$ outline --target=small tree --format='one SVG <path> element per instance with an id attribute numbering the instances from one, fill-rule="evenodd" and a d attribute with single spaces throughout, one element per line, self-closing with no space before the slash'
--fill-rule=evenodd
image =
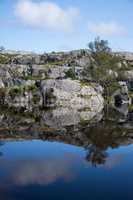
<path id="1" fill-rule="evenodd" d="M 100 37 L 96 37 L 94 41 L 89 43 L 88 45 L 89 49 L 92 54 L 103 53 L 110 53 L 111 51 L 111 49 L 108 45 L 108 41 L 106 40 L 101 40 Z"/>
<path id="2" fill-rule="evenodd" d="M 0 52 L 5 50 L 4 46 L 0 46 Z"/>
<path id="3" fill-rule="evenodd" d="M 108 106 L 109 102 L 110 97 L 117 88 L 115 87 L 119 87 L 117 79 L 119 74 L 120 68 L 119 70 L 118 63 L 122 61 L 121 60 L 120 57 L 119 57 L 112 53 L 112 52 L 111 48 L 110 48 L 107 40 L 101 40 L 98 36 L 94 41 L 89 43 L 88 45 L 90 53 L 91 53 L 90 60 L 90 64 L 86 69 L 86 75 L 87 73 L 89 78 L 91 75 L 91 80 L 93 80 L 100 84 L 104 87 L 104 94 L 107 101 L 106 100 Z"/>
<path id="4" fill-rule="evenodd" d="M 110 73 L 107 73 L 111 70 L 116 71 L 118 71 L 118 67 L 117 66 L 120 61 L 120 59 L 119 57 L 114 55 L 112 52 L 111 48 L 110 48 L 107 40 L 101 40 L 98 36 L 94 41 L 89 43 L 88 46 L 91 53 L 91 55 L 93 59 L 92 63 L 91 61 L 91 66 L 92 70 L 95 70 L 93 74 L 98 76 L 93 78 L 103 79 L 104 82 L 106 78 L 108 81 L 110 78 L 112 79 L 116 77 L 110 77 Z"/>
<path id="5" fill-rule="evenodd" d="M 118 64 L 121 60 L 119 57 L 113 54 L 111 48 L 110 48 L 107 40 L 102 40 L 98 37 L 92 42 L 91 42 L 88 44 L 89 50 L 91 54 L 90 64 L 86 70 L 86 71 L 89 76 L 91 73 L 92 79 L 93 79 L 98 82 L 105 84 L 109 83 L 110 82 L 116 81 L 117 75 L 120 69 L 118 68 Z M 90 71 L 90 74 L 89 73 Z"/>

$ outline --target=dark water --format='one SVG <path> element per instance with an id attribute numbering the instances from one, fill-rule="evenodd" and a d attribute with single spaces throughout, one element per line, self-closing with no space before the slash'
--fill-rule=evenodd
<path id="1" fill-rule="evenodd" d="M 34 200 L 41 199 L 39 200 L 62 199 L 75 199 L 79 200 L 86 199 L 96 200 L 101 199 L 106 199 L 110 200 L 117 199 L 133 199 L 133 149 L 132 140 L 127 139 L 117 140 L 116 142 L 107 135 L 98 139 L 93 138 L 94 143 L 86 146 L 79 146 L 67 144 L 60 142 L 51 142 L 39 140 L 9 141 L 1 141 L 0 152 L 0 200 L 27 200 L 31 199 Z"/>
<path id="2" fill-rule="evenodd" d="M 98 122 L 88 125 L 85 123 L 78 125 L 63 127 L 59 126 L 67 121 L 62 116 L 59 120 L 52 118 L 47 118 L 51 125 L 54 121 L 54 125 L 58 124 L 59 129 L 52 127 L 52 128 L 45 125 L 44 120 L 40 117 L 35 118 L 32 114 L 26 115 L 3 112 L 0 116 L 0 200 L 51 200 L 55 199 L 60 200 L 82 200 L 86 199 L 95 200 L 117 200 L 121 199 L 128 200 L 133 200 L 133 126 L 132 113 L 127 112 L 125 107 L 118 112 L 110 110 L 111 115 L 107 115 L 107 120 L 98 120 Z"/>

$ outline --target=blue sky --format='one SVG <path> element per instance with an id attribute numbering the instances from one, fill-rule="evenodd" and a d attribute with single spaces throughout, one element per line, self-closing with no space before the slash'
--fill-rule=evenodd
<path id="1" fill-rule="evenodd" d="M 37 51 L 36 52 L 68 50 L 75 49 L 86 48 L 89 41 L 94 39 L 96 36 L 100 36 L 101 38 L 109 40 L 110 45 L 114 50 L 118 50 L 133 51 L 133 27 L 132 23 L 133 15 L 133 0 L 109 0 L 111 1 L 103 0 L 36 0 L 0 0 L 0 45 L 4 45 L 7 49 Z"/>

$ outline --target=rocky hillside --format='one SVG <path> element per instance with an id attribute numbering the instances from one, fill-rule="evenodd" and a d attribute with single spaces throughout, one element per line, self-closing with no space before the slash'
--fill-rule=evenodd
<path id="1" fill-rule="evenodd" d="M 12 52 L 5 51 L 0 53 L 0 102 L 1 106 L 7 106 L 8 108 L 21 109 L 21 111 L 35 112 L 37 110 L 48 109 L 52 109 L 50 113 L 49 112 L 45 112 L 42 117 L 48 126 L 52 126 L 57 127 L 74 124 L 83 123 L 91 120 L 95 117 L 100 114 L 104 106 L 104 101 L 102 96 L 103 92 L 103 88 L 91 76 L 91 64 L 95 62 L 88 50 L 76 50 L 78 51 L 51 53 L 45 53 L 41 55 L 36 54 L 32 53 Z M 119 71 L 124 70 L 124 75 L 126 79 L 133 79 L 133 53 L 114 53 L 121 58 L 119 62 L 116 67 Z M 86 76 L 86 66 L 89 70 L 87 72 L 89 76 Z M 90 82 L 86 81 L 86 77 L 89 77 L 89 81 Z M 112 73 L 118 73 L 118 70 L 117 70 Z"/>
<path id="2" fill-rule="evenodd" d="M 83 123 L 91 120 L 101 113 L 104 106 L 104 101 L 102 95 L 103 90 L 101 86 L 95 83 L 87 83 L 83 81 L 81 76 L 84 66 L 89 65 L 90 59 L 89 52 L 83 51 L 73 51 L 75 52 L 63 53 L 55 53 L 39 55 L 35 54 L 10 54 L 6 52 L 0 54 L 0 100 L 1 106 L 5 106 L 11 109 L 21 110 L 21 112 L 25 112 L 36 113 L 36 117 L 42 115 L 41 117 L 46 124 L 48 126 L 56 128 L 59 128 L 63 126 L 69 126 L 74 124 Z"/>
<path id="3" fill-rule="evenodd" d="M 91 66 L 91 64 L 95 62 L 95 61 L 88 50 L 76 50 L 78 51 L 65 52 L 61 52 L 45 53 L 40 55 L 32 53 L 16 52 L 17 53 L 10 51 L 1 51 L 0 54 L 0 66 L 13 76 L 16 77 L 21 78 L 19 77 L 25 78 L 23 77 L 30 79 L 29 75 L 34 77 L 34 78 L 38 79 L 55 78 L 53 79 L 71 77 L 72 75 L 79 79 L 83 78 L 82 72 L 84 68 Z M 125 71 L 129 71 L 129 73 L 131 73 L 133 69 L 133 53 L 123 52 L 118 52 L 113 54 L 120 57 L 120 61 L 116 67 L 117 72 L 117 68 Z"/>

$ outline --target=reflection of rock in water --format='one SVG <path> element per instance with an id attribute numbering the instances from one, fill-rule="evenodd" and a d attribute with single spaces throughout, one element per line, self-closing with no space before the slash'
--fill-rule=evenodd
<path id="1" fill-rule="evenodd" d="M 50 79 L 41 82 L 40 85 L 41 94 L 40 98 L 43 99 L 39 102 L 42 103 L 43 101 L 43 105 L 39 104 L 35 105 L 32 104 L 32 98 L 27 99 L 27 106 L 23 106 L 25 105 L 21 101 L 20 95 L 16 97 L 20 101 L 17 105 L 16 100 L 12 102 L 10 98 L 7 104 L 8 108 L 6 111 L 10 112 L 10 115 L 15 109 L 15 116 L 19 109 L 20 116 L 19 120 L 21 121 L 23 115 L 29 114 L 33 120 L 37 117 L 43 127 L 44 124 L 50 127 L 57 129 L 63 128 L 65 126 L 76 125 L 85 123 L 89 123 L 91 121 L 95 118 L 96 122 L 101 120 L 101 113 L 103 110 L 104 104 L 104 100 L 102 96 L 101 91 L 97 85 L 93 84 L 84 84 L 79 81 L 74 81 L 69 79 L 61 80 L 56 80 Z M 8 123 L 8 128 L 13 125 Z M 10 118 L 7 112 L 6 114 L 7 118 Z M 14 125 L 16 120 L 12 120 Z M 34 100 L 38 100 L 35 97 Z M 22 98 L 25 100 L 25 97 Z M 1 107 L 3 108 L 3 104 Z M 3 116 L 3 111 L 2 114 Z M 4 119 L 5 121 L 5 116 Z"/>
<path id="2" fill-rule="evenodd" d="M 68 126 L 76 125 L 80 123 L 82 123 L 81 124 L 85 122 L 89 124 L 90 120 L 94 119 L 95 122 L 99 122 L 102 118 L 102 113 L 98 113 L 96 117 L 95 112 L 86 110 L 87 111 L 83 110 L 81 111 L 76 109 L 60 108 L 56 108 L 58 109 L 54 109 L 50 111 L 48 111 L 43 113 L 41 121 L 42 121 L 42 125 L 45 122 L 46 125 L 53 128 L 57 128 L 59 129 L 63 127 Z"/>
<path id="3" fill-rule="evenodd" d="M 36 123 L 32 121 L 25 120 L 22 125 L 18 119 L 20 118 L 16 118 L 17 122 L 19 125 L 14 129 L 9 128 L 4 130 L 0 129 L 0 137 L 2 141 L 12 139 L 12 140 L 27 139 L 40 139 L 44 141 L 55 141 L 82 147 L 86 150 L 86 160 L 91 163 L 95 166 L 100 165 L 104 165 L 109 155 L 107 153 L 108 148 L 117 148 L 122 145 L 128 145 L 133 143 L 133 133 L 132 129 L 129 129 L 129 127 L 124 127 L 121 125 L 117 125 L 116 127 L 116 123 L 107 124 L 101 123 L 96 126 L 97 125 L 90 127 L 72 127 L 74 126 L 65 127 L 59 130 L 47 127 L 40 126 L 40 123 Z M 8 120 L 9 119 L 5 118 L 5 124 L 8 124 Z M 10 122 L 15 120 L 15 116 L 14 118 L 10 118 Z"/>
<path id="4" fill-rule="evenodd" d="M 42 111 L 38 110 L 32 113 L 24 113 L 26 112 L 21 113 L 15 112 L 10 110 L 10 113 L 7 113 L 7 110 L 2 112 L 0 119 L 0 139 L 16 139 L 14 140 L 21 139 L 40 139 L 46 141 L 56 141 L 74 145 L 82 147 L 86 150 L 86 160 L 91 163 L 95 166 L 100 165 L 104 165 L 106 162 L 108 156 L 107 152 L 108 148 L 116 148 L 122 145 L 127 145 L 133 143 L 133 131 L 132 127 L 126 126 L 122 124 L 117 123 L 115 119 L 116 115 L 116 111 L 113 113 L 112 109 L 111 112 L 115 121 L 109 123 L 105 122 L 105 124 L 102 122 L 97 124 L 85 125 L 84 121 L 81 122 L 82 115 L 86 117 L 87 119 L 91 119 L 93 115 L 93 112 L 84 111 L 80 111 L 66 108 L 62 108 L 58 109 L 48 110 Z M 122 107 L 117 108 L 118 112 L 127 119 L 128 113 L 127 105 L 123 103 Z M 97 122 L 102 119 L 102 115 L 98 114 L 93 122 Z M 119 116 L 118 121 L 120 118 L 120 114 Z"/>
<path id="5" fill-rule="evenodd" d="M 24 110 L 22 110 L 6 109 L 1 111 L 0 120 L 0 127 L 7 129 L 18 129 L 22 127 L 23 130 L 25 126 L 26 127 L 33 127 L 35 126 L 36 128 L 40 127 L 47 127 L 61 130 L 65 127 L 69 126 L 90 125 L 93 123 L 98 123 L 103 117 L 103 113 L 101 112 L 96 113 L 94 110 L 82 109 L 81 110 L 76 108 L 61 107 L 57 107 L 57 108 L 41 110 L 37 109 L 33 112 L 28 112 Z"/>
<path id="6" fill-rule="evenodd" d="M 56 128 L 59 128 L 63 126 L 68 126 L 80 123 L 82 121 L 89 121 L 93 119 L 93 118 L 101 113 L 103 109 L 103 103 L 104 101 L 102 96 L 101 93 L 94 88 L 90 85 L 84 85 L 82 84 L 78 81 L 73 81 L 68 79 L 66 80 L 48 80 L 41 83 L 42 91 L 45 97 L 46 95 L 46 91 L 50 91 L 52 89 L 52 93 L 50 92 L 49 93 L 48 97 L 54 96 L 54 104 L 53 102 L 54 107 L 51 111 L 43 112 L 42 115 L 42 119 L 48 126 Z M 51 105 L 46 103 L 45 107 L 50 107 L 51 109 Z"/>

